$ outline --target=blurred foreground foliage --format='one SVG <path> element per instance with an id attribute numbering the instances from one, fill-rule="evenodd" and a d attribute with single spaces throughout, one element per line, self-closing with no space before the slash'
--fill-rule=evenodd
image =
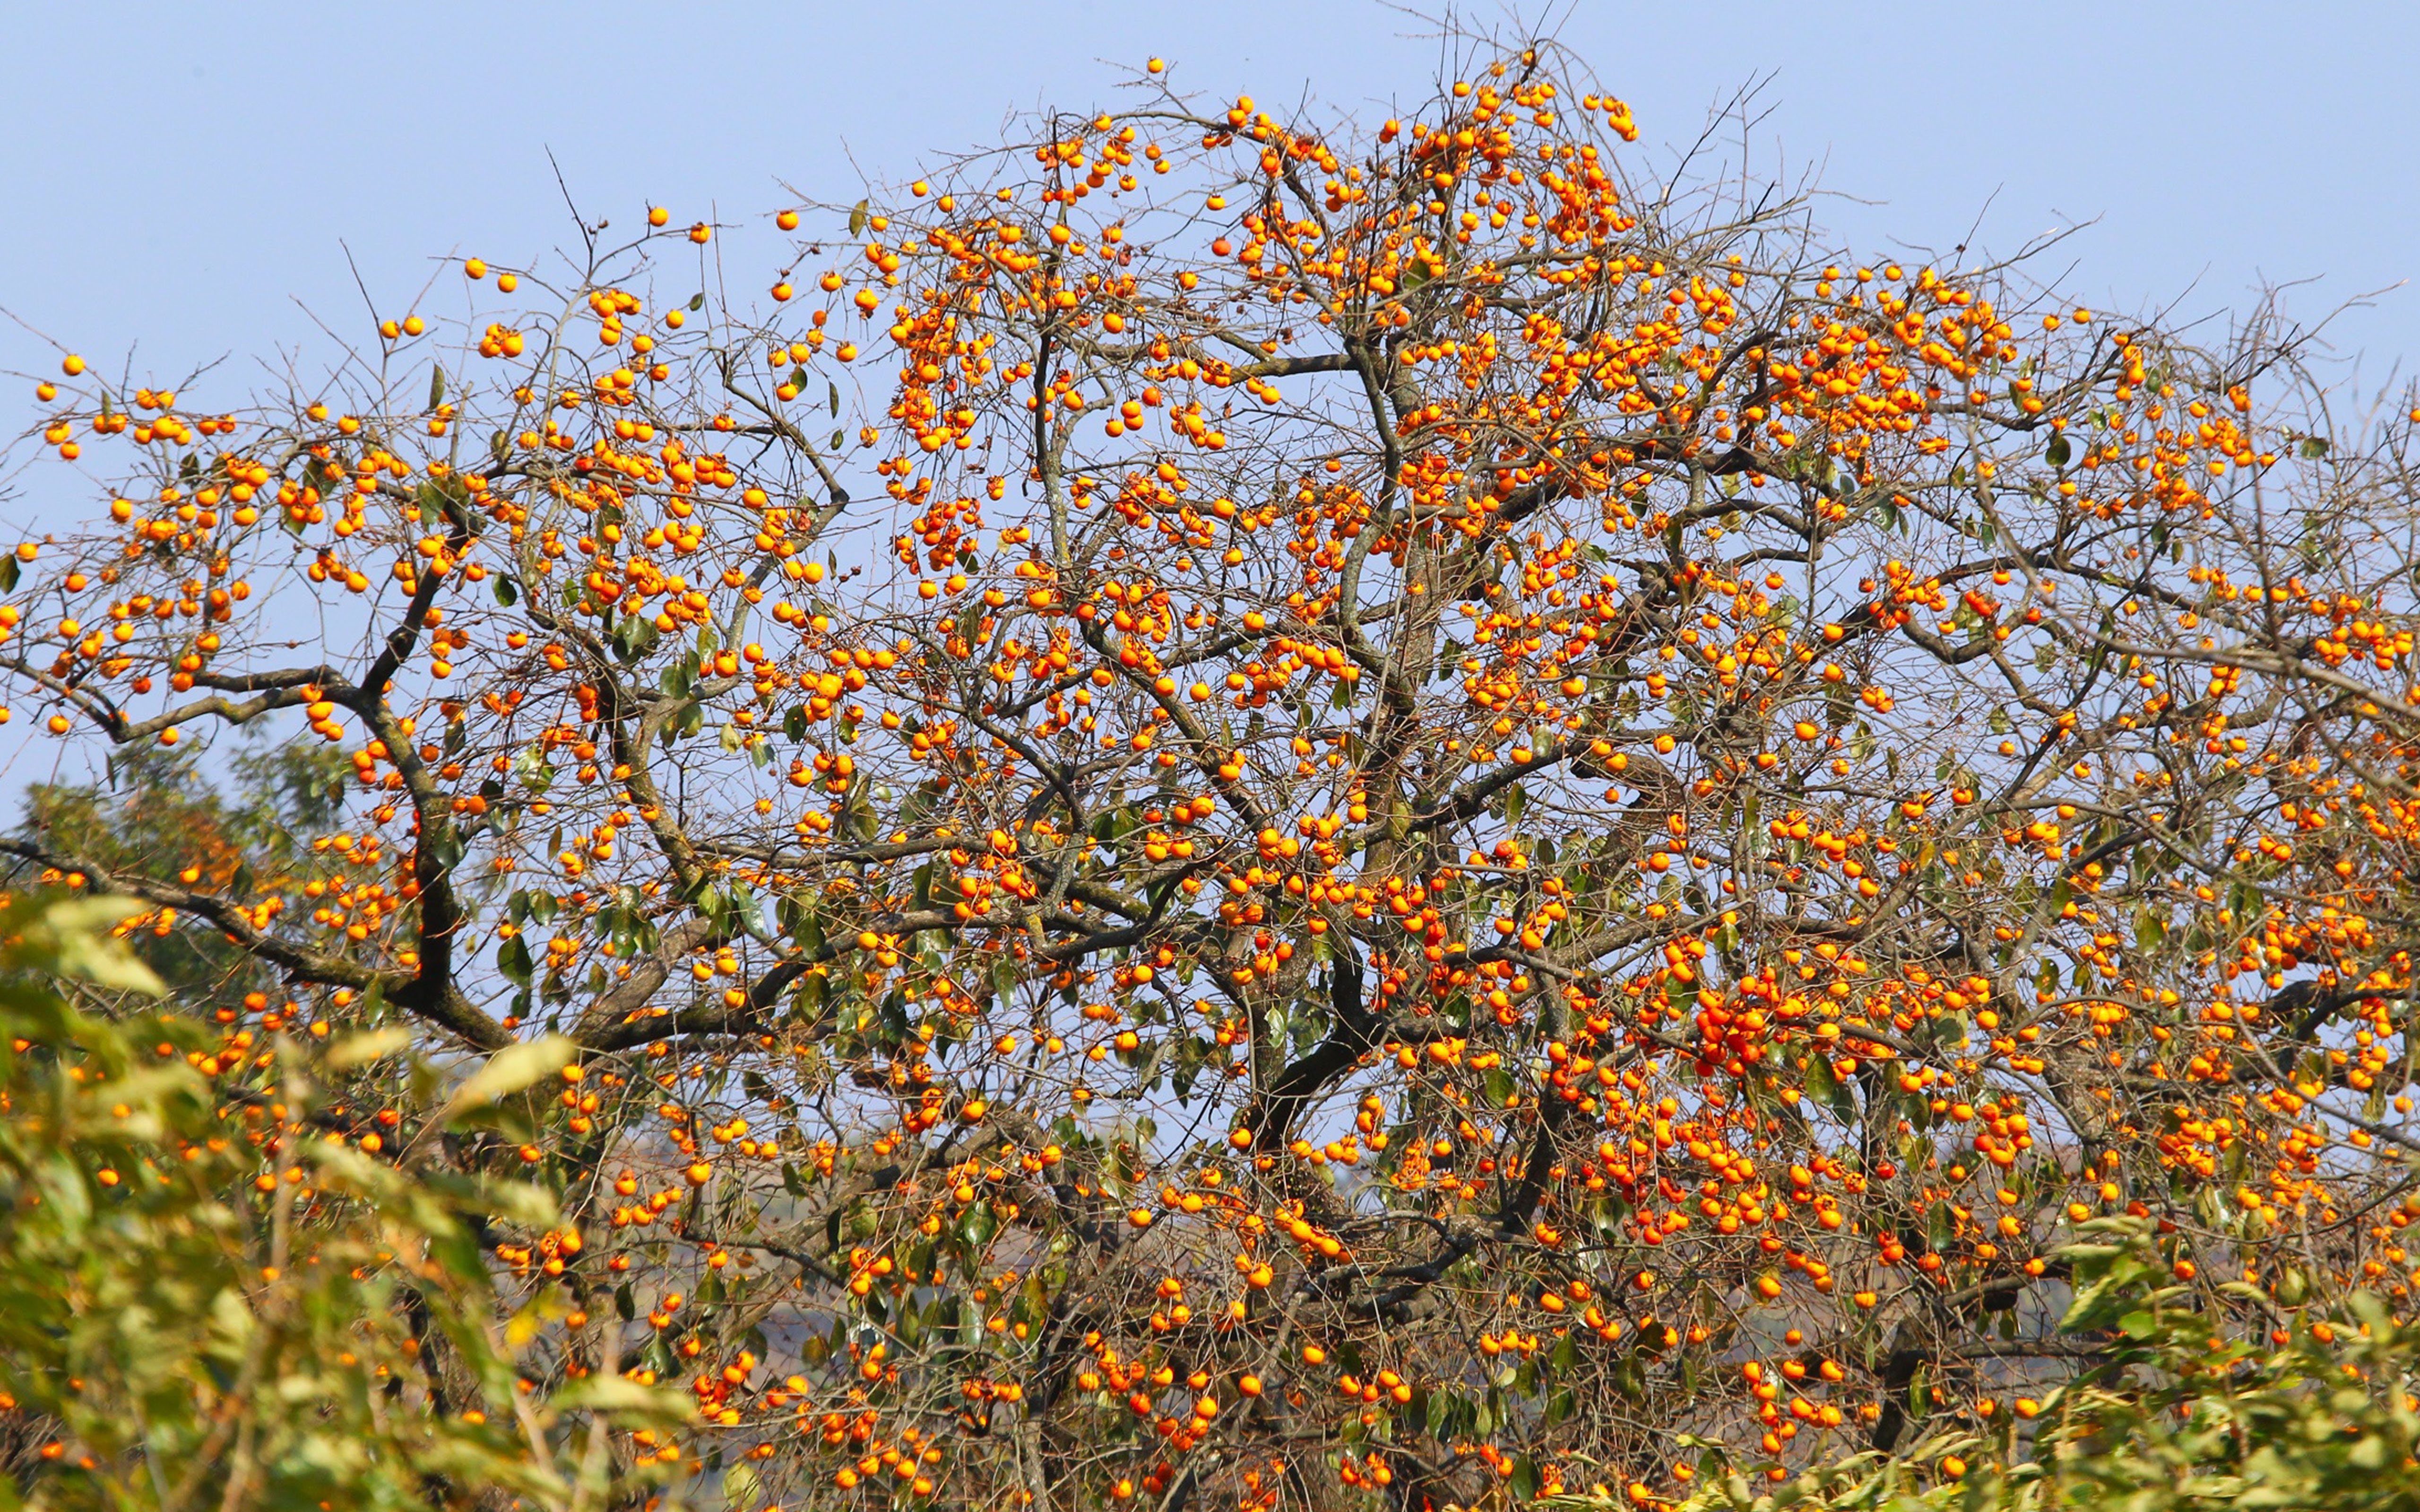
<path id="1" fill-rule="evenodd" d="M 191 1021 L 80 1011 L 64 993 L 101 1001 L 142 1000 L 161 982 L 111 932 L 132 910 L 116 899 L 16 900 L 0 917 L 0 1507 L 136 1508 L 519 1505 L 566 1510 L 614 1505 L 643 1486 L 609 1454 L 607 1430 L 672 1417 L 669 1398 L 615 1376 L 579 1378 L 542 1398 L 524 1388 L 519 1356 L 565 1304 L 547 1293 L 499 1319 L 479 1242 L 491 1224 L 551 1227 L 555 1198 L 541 1189 L 384 1164 L 308 1131 L 325 1103 L 321 1079 L 400 1048 L 372 1036 L 281 1056 L 277 1100 L 259 1113 L 286 1128 L 286 1177 L 261 1176 L 257 1150 L 225 1128 L 230 1108 L 184 1055 L 205 1031 Z M 450 1095 L 458 1123 L 551 1072 L 544 1044 L 496 1061 Z M 424 1064 L 415 1076 L 433 1094 L 441 1078 Z"/>

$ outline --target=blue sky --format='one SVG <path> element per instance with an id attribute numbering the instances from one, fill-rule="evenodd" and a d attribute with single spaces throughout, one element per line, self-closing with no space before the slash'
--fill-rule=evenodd
<path id="1" fill-rule="evenodd" d="M 737 221 L 788 202 L 781 181 L 825 199 L 852 199 L 861 176 L 896 177 L 929 157 L 994 141 L 1006 112 L 1045 102 L 1084 107 L 1112 100 L 1118 70 L 1164 54 L 1185 86 L 1277 102 L 1309 92 L 1355 109 L 1420 93 L 1439 56 L 1432 24 L 1404 11 L 1353 0 L 1171 7 L 1030 0 L 1015 4 L 414 4 L 20 6 L 0 60 L 0 309 L 113 370 L 132 351 L 136 378 L 164 379 L 230 358 L 194 403 L 256 385 L 283 351 L 316 369 L 334 349 L 314 317 L 358 338 L 369 323 L 346 253 L 382 309 L 400 305 L 450 253 L 521 260 L 561 242 L 569 229 L 547 153 L 589 213 L 634 217 L 647 202 Z M 1969 5 L 1851 8 L 1736 2 L 1718 8 L 1565 0 L 1548 23 L 1634 106 L 1648 153 L 1694 137 L 1712 106 L 1761 80 L 1758 166 L 1819 176 L 1823 221 L 1875 255 L 1917 246 L 2009 249 L 2050 227 L 2096 222 L 2059 254 L 2071 294 L 2104 307 L 2223 318 L 2263 281 L 2315 279 L 2290 303 L 2305 318 L 2412 277 L 2420 259 L 2420 98 L 2404 76 L 2420 49 L 2420 8 L 2381 5 Z M 2371 385 L 2420 344 L 2420 290 L 2400 288 L 2331 328 Z M 65 471 L 54 464 L 9 479 L 0 511 L 21 519 L 67 506 Z M 55 354 L 17 324 L 0 321 L 0 373 L 49 371 Z"/>

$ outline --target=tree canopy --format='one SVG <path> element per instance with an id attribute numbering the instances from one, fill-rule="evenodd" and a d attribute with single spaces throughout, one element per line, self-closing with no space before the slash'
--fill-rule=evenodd
<path id="1" fill-rule="evenodd" d="M 681 1390 L 689 1420 L 601 1427 L 617 1473 L 740 1506 L 1479 1506 L 1562 1495 L 1657 1505 L 1736 1473 L 1745 1497 L 1860 1451 L 1930 1484 L 2025 1461 L 2040 1403 L 2120 1388 L 2131 1312 L 2078 1315 L 2078 1242 L 2121 1220 L 2133 1262 L 2223 1349 L 2280 1350 L 2410 1316 L 2410 1082 L 2420 600 L 2410 397 L 2356 410 L 2270 308 L 2217 346 L 2065 301 L 2017 260 L 1857 259 L 1739 164 L 1655 169 L 1622 102 L 1554 48 L 1479 45 L 1400 120 L 1178 96 L 1146 69 L 1111 110 L 1032 118 L 1026 138 L 838 207 L 802 200 L 747 226 L 591 218 L 555 263 L 459 262 L 319 378 L 249 396 L 117 376 L 72 355 L 39 385 L 42 535 L 0 572 L 0 670 L 23 712 L 117 775 L 47 790 L 8 842 L 24 883 L 121 896 L 200 1042 L 171 1051 L 211 1088 L 224 1150 L 334 1254 L 366 1196 L 314 1162 L 548 1193 L 477 1218 L 495 1323 L 524 1318 L 508 1388 L 476 1330 L 414 1353 L 426 1398 L 494 1416 L 603 1379 Z M 465 1123 L 455 1082 L 544 1063 Z M 408 1308 L 415 1281 L 363 1261 L 365 1308 Z"/>

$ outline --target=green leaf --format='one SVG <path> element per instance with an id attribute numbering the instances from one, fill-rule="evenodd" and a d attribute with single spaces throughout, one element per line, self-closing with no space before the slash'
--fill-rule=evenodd
<path id="1" fill-rule="evenodd" d="M 735 922 L 747 933 L 761 940 L 769 940 L 771 936 L 768 920 L 761 901 L 749 889 L 734 882 L 730 889 L 731 912 Z"/>
<path id="2" fill-rule="evenodd" d="M 560 1072 L 577 1057 L 577 1046 L 565 1036 L 551 1034 L 537 1040 L 517 1043 L 498 1051 L 455 1091 L 442 1115 L 441 1121 L 490 1105 L 514 1093 L 521 1091 Z"/>
<path id="3" fill-rule="evenodd" d="M 612 640 L 617 656 L 627 664 L 634 663 L 643 657 L 659 642 L 661 636 L 653 620 L 643 614 L 631 614 L 622 618 L 614 627 Z"/>
<path id="4" fill-rule="evenodd" d="M 534 963 L 524 936 L 517 933 L 500 948 L 497 957 L 498 969 L 509 980 L 522 987 L 530 986 L 534 972 Z"/>
<path id="5" fill-rule="evenodd" d="M 551 766 L 547 763 L 538 748 L 533 746 L 523 749 L 515 756 L 511 764 L 514 771 L 525 787 L 535 792 L 544 792 L 550 787 L 553 774 Z"/>
<path id="6" fill-rule="evenodd" d="M 1490 1067 L 1484 1074 L 1484 1087 L 1493 1105 L 1498 1108 L 1508 1106 L 1515 1094 L 1515 1087 L 1510 1075 L 1500 1067 Z"/>
<path id="7" fill-rule="evenodd" d="M 2071 446 L 2068 437 L 2061 433 L 2054 436 L 2045 451 L 2046 461 L 2054 468 L 2065 468 L 2071 456 Z"/>
<path id="8" fill-rule="evenodd" d="M 51 904 L 24 932 L 23 948 L 47 960 L 47 969 L 56 975 L 91 981 L 101 986 L 160 995 L 166 988 L 149 967 L 132 954 L 125 943 L 108 933 L 114 927 L 146 909 L 134 900 L 106 895 L 72 898 Z"/>
<path id="9" fill-rule="evenodd" d="M 998 1221 L 987 1203 L 979 1202 L 971 1206 L 958 1227 L 958 1237 L 979 1254 L 998 1232 Z"/>
<path id="10" fill-rule="evenodd" d="M 427 409 L 435 410 L 442 405 L 446 390 L 445 375 L 441 364 L 433 364 Z"/>
<path id="11" fill-rule="evenodd" d="M 583 1409 L 614 1413 L 644 1414 L 676 1421 L 687 1414 L 676 1393 L 645 1386 L 610 1371 L 597 1371 L 574 1381 L 554 1394 L 550 1404 L 557 1409 Z"/>
<path id="12" fill-rule="evenodd" d="M 703 310 L 706 301 L 706 295 L 701 291 L 692 296 L 688 304 L 687 309 L 693 313 Z"/>
<path id="13" fill-rule="evenodd" d="M 449 871 L 459 864 L 465 852 L 465 841 L 458 829 L 451 823 L 441 823 L 432 829 L 424 832 L 421 842 L 440 868 Z"/>
<path id="14" fill-rule="evenodd" d="M 391 1026 L 347 1037 L 331 1047 L 325 1061 L 331 1070 L 340 1072 L 353 1070 L 404 1052 L 411 1046 L 411 1036 L 409 1030 L 397 1026 Z"/>
<path id="15" fill-rule="evenodd" d="M 869 219 L 870 199 L 861 199 L 851 209 L 849 220 L 849 229 L 852 237 L 861 235 L 865 229 Z"/>
<path id="16" fill-rule="evenodd" d="M 724 1473 L 721 1488 L 725 1505 L 737 1512 L 746 1512 L 759 1504 L 759 1477 L 754 1468 L 744 1461 L 733 1466 Z"/>
<path id="17" fill-rule="evenodd" d="M 2130 1272 L 2121 1268 L 2102 1275 L 2077 1292 L 2059 1325 L 2060 1332 L 2069 1334 L 2087 1332 L 2106 1325 L 2111 1305 L 2127 1283 L 2133 1278 Z"/>
<path id="18" fill-rule="evenodd" d="M 1844 1123 L 1854 1123 L 1855 1115 L 1854 1093 L 1838 1080 L 1832 1068 L 1828 1055 L 1820 1048 L 1809 1057 L 1805 1088 Z"/>

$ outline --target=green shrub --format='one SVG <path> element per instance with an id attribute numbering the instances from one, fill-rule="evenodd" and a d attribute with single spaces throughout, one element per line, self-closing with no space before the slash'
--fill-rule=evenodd
<path id="1" fill-rule="evenodd" d="M 70 1008 L 52 980 L 137 996 L 158 988 L 150 972 L 106 932 L 131 911 L 109 899 L 83 899 L 0 910 L 0 1447 L 9 1458 L 0 1507 L 191 1509 L 243 1506 L 364 1509 L 518 1502 L 565 1511 L 608 1505 L 634 1484 L 610 1450 L 609 1427 L 667 1412 L 667 1397 L 609 1374 L 576 1381 L 543 1397 L 521 1388 L 522 1354 L 557 1302 L 546 1294 L 498 1327 L 477 1233 L 496 1218 L 539 1227 L 553 1221 L 553 1199 L 538 1188 L 416 1174 L 310 1133 L 321 1093 L 312 1074 L 392 1047 L 356 1041 L 318 1054 L 282 1045 L 277 1101 L 262 1112 L 279 1139 L 281 1175 L 262 1174 L 258 1148 L 231 1129 L 213 1088 L 182 1057 L 197 1025 L 137 1014 L 119 1021 Z M 505 1057 L 480 1073 L 487 1095 L 546 1073 Z"/>

